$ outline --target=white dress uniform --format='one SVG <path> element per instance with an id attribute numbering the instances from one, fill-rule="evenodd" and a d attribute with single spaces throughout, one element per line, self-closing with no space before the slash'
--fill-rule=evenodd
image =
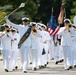
<path id="1" fill-rule="evenodd" d="M 32 64 L 33 59 L 32 54 L 32 46 L 31 46 L 29 51 L 29 55 L 28 60 L 29 58 L 29 64 Z"/>
<path id="2" fill-rule="evenodd" d="M 57 41 L 57 45 L 53 48 L 55 48 L 55 57 L 57 63 L 59 60 L 59 47 L 60 47 Z"/>
<path id="3" fill-rule="evenodd" d="M 56 63 L 54 64 L 58 64 L 58 62 L 62 62 L 63 61 L 63 57 L 62 46 L 61 47 L 60 43 L 57 38 L 58 38 L 58 36 L 55 36 L 55 41 L 54 39 L 55 45 L 54 49 L 55 51 L 55 55 Z M 61 38 L 59 38 L 59 39 L 60 39 Z"/>
<path id="4" fill-rule="evenodd" d="M 33 64 L 32 68 L 33 70 L 38 68 L 38 50 L 39 46 L 38 39 L 40 36 L 37 31 L 37 33 L 32 32 L 31 35 L 31 39 L 32 45 L 31 43 L 32 46 L 31 51 L 32 49 L 31 53 L 32 51 L 32 57 L 33 61 L 32 59 L 32 66 Z"/>
<path id="5" fill-rule="evenodd" d="M 43 34 L 42 32 L 43 36 L 42 35 L 43 43 L 43 48 L 44 48 L 46 53 L 45 54 L 43 60 L 44 65 L 47 65 L 48 59 L 48 54 L 49 46 L 49 42 L 51 39 L 49 33 L 46 31 L 42 30 Z"/>
<path id="6" fill-rule="evenodd" d="M 73 66 L 75 66 L 76 68 L 76 45 L 75 47 L 76 43 L 76 28 L 74 30 L 74 36 L 73 34 L 74 38 L 74 41 L 73 39 L 74 45 L 74 61 Z M 76 27 L 76 17 L 75 15 L 73 22 L 74 20 L 74 26 Z"/>
<path id="7" fill-rule="evenodd" d="M 49 57 L 52 61 L 55 57 L 55 53 L 54 46 L 55 48 L 53 38 L 51 35 L 51 39 L 49 43 Z"/>
<path id="8" fill-rule="evenodd" d="M 11 47 L 11 55 L 10 53 L 11 58 L 12 68 L 14 71 L 16 66 L 17 66 L 18 56 L 19 49 L 18 48 L 18 43 L 20 39 L 19 37 L 19 33 L 15 32 L 13 33 L 15 34 L 12 34 Z"/>
<path id="9" fill-rule="evenodd" d="M 64 59 L 64 65 L 65 69 L 68 69 L 71 65 L 72 67 L 71 60 L 72 47 L 73 41 L 72 43 L 71 33 L 67 30 L 65 30 L 65 27 L 64 27 L 60 28 L 60 29 L 58 33 L 58 36 L 62 36 L 61 41 L 61 45 L 63 49 Z"/>
<path id="10" fill-rule="evenodd" d="M 22 65 L 23 67 L 23 72 L 27 71 L 25 72 L 27 72 L 28 64 L 28 55 L 31 45 L 31 37 L 30 36 L 25 40 L 27 41 L 23 41 L 25 42 L 21 45 L 20 51 L 19 49 L 20 52 Z M 24 35 L 28 28 L 29 28 L 27 24 L 27 26 L 21 25 L 17 25 L 9 21 L 7 17 L 6 19 L 6 22 L 13 27 L 17 29 L 18 29 L 20 36 L 20 38 Z"/>
<path id="11" fill-rule="evenodd" d="M 56 63 L 57 65 L 59 61 L 63 61 L 63 57 L 62 46 L 58 44 L 60 43 L 57 42 L 57 46 L 55 46 L 55 55 Z"/>
<path id="12" fill-rule="evenodd" d="M 38 40 L 38 46 L 39 44 L 38 51 L 38 68 L 41 68 L 42 62 L 42 53 L 43 47 L 43 43 L 42 39 L 43 41 L 42 36 L 42 32 L 43 31 L 39 30 L 37 31 L 39 35 Z"/>
<path id="13" fill-rule="evenodd" d="M 4 69 L 7 69 L 8 71 L 9 67 L 9 57 L 11 49 L 11 39 L 12 33 L 10 31 L 9 33 L 5 33 L 5 35 L 1 37 L 2 50 L 2 54 L 4 66 Z"/>
<path id="14" fill-rule="evenodd" d="M 76 64 L 76 30 L 74 30 L 74 32 L 72 34 L 72 39 L 73 43 L 72 48 L 72 53 L 73 53 L 71 57 L 72 57 L 72 66 L 74 67 Z"/>

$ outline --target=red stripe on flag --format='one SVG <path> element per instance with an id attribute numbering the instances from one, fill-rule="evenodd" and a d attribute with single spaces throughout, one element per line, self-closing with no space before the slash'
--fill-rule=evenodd
<path id="1" fill-rule="evenodd" d="M 54 31 L 50 28 L 48 28 L 48 31 L 51 36 L 53 32 Z"/>
<path id="2" fill-rule="evenodd" d="M 59 25 L 53 33 L 52 36 L 58 35 L 57 34 L 60 28 Z"/>

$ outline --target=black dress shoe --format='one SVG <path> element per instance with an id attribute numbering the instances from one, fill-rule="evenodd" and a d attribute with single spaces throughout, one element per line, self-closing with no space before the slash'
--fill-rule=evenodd
<path id="1" fill-rule="evenodd" d="M 64 70 L 71 70 L 68 68 L 66 69 Z"/>
<path id="2" fill-rule="evenodd" d="M 64 60 L 63 59 L 58 62 L 63 62 Z"/>
<path id="3" fill-rule="evenodd" d="M 37 69 L 35 66 L 33 70 L 36 71 Z"/>
<path id="4" fill-rule="evenodd" d="M 6 72 L 9 72 L 7 71 L 9 70 L 5 69 Z"/>
<path id="5" fill-rule="evenodd" d="M 15 69 L 12 70 L 15 71 Z"/>
<path id="6" fill-rule="evenodd" d="M 74 68 L 76 68 L 76 65 L 74 65 Z"/>
<path id="7" fill-rule="evenodd" d="M 74 67 L 70 66 L 69 69 L 72 69 Z"/>
<path id="8" fill-rule="evenodd" d="M 29 63 L 32 64 L 32 62 Z"/>
<path id="9" fill-rule="evenodd" d="M 58 62 L 62 62 L 62 60 L 61 60 Z"/>
<path id="10" fill-rule="evenodd" d="M 62 61 L 63 63 L 64 59 L 62 59 Z"/>
<path id="11" fill-rule="evenodd" d="M 22 71 L 25 73 L 27 73 L 27 71 Z"/>
<path id="12" fill-rule="evenodd" d="M 49 62 L 46 63 L 49 64 Z"/>
<path id="13" fill-rule="evenodd" d="M 56 61 L 55 64 L 58 64 L 58 61 Z"/>
<path id="14" fill-rule="evenodd" d="M 39 66 L 39 69 L 41 69 L 41 66 Z"/>
<path id="15" fill-rule="evenodd" d="M 45 68 L 45 66 L 41 66 L 41 68 Z"/>
<path id="16" fill-rule="evenodd" d="M 46 68 L 47 64 L 45 64 L 45 66 Z"/>
<path id="17" fill-rule="evenodd" d="M 18 68 L 18 66 L 15 66 L 16 71 Z"/>

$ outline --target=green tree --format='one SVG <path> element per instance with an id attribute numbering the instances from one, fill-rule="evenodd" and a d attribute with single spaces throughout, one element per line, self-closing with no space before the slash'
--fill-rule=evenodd
<path id="1" fill-rule="evenodd" d="M 10 16 L 11 21 L 12 21 L 16 23 L 21 23 L 21 18 L 25 16 L 30 18 L 31 21 L 41 22 L 45 24 L 47 24 L 47 23 L 50 19 L 52 6 L 54 9 L 54 15 L 56 18 L 57 20 L 60 11 L 61 3 L 64 2 L 65 6 L 66 13 L 66 17 L 69 18 L 73 19 L 74 15 L 76 15 L 75 13 L 76 11 L 76 0 L 0 0 L 0 12 L 2 11 L 6 13 L 7 14 L 8 14 L 18 7 L 22 2 L 26 3 L 25 7 L 20 9 L 16 12 Z M 2 15 L 2 12 L 1 15 L 0 20 L 6 15 Z"/>
<path id="2" fill-rule="evenodd" d="M 13 7 L 10 5 L 4 5 L 6 6 L 1 6 L 0 9 L 0 15 L 1 13 L 0 18 L 0 25 L 4 23 L 5 23 L 4 18 L 7 14 L 7 10 L 9 10 Z"/>
<path id="3" fill-rule="evenodd" d="M 76 1 L 74 0 L 73 2 L 73 6 L 71 10 L 71 16 L 70 17 L 73 23 L 73 19 L 76 14 Z"/>
<path id="4" fill-rule="evenodd" d="M 40 0 L 37 5 L 38 7 L 37 14 L 35 15 L 35 19 L 38 23 L 39 21 L 45 23 L 43 24 L 47 24 L 47 23 L 50 19 L 52 6 L 54 9 L 54 14 L 56 17 L 57 19 L 59 12 L 60 8 L 59 8 L 61 4 L 61 0 Z M 36 0 L 34 1 L 37 2 Z"/>
<path id="5" fill-rule="evenodd" d="M 0 8 L 3 8 L 1 9 L 0 10 L 1 12 L 2 10 L 6 12 L 8 13 L 6 14 L 8 14 L 18 7 L 20 4 L 24 2 L 25 3 L 26 3 L 25 7 L 20 9 L 16 12 L 10 16 L 10 19 L 16 23 L 21 23 L 21 18 L 25 16 L 30 18 L 32 22 L 33 15 L 34 16 L 37 12 L 37 8 L 35 2 L 32 0 L 18 0 L 20 1 L 16 0 L 10 0 L 12 1 L 8 0 L 4 1 L 6 0 L 0 0 L 1 7 Z M 10 5 L 9 4 L 13 6 L 14 7 L 10 7 L 13 8 L 11 10 L 7 10 L 6 5 Z"/>

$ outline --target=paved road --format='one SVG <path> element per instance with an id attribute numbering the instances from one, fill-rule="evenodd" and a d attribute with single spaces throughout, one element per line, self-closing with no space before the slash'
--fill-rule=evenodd
<path id="1" fill-rule="evenodd" d="M 76 68 L 74 68 L 68 71 L 65 71 L 63 67 L 63 63 L 59 63 L 58 65 L 55 65 L 55 61 L 53 60 L 51 60 L 51 62 L 50 60 L 48 65 L 45 69 L 41 69 L 36 71 L 32 71 L 31 68 L 32 65 L 28 65 L 28 73 L 27 71 L 26 75 L 76 75 Z M 4 62 L 0 61 L 0 75 L 25 75 L 25 73 L 23 73 L 20 67 L 20 61 L 18 60 L 19 69 L 16 71 L 12 71 L 10 67 L 10 71 L 8 73 L 4 71 L 3 67 L 3 63 Z M 11 65 L 11 64 L 10 63 L 10 65 Z"/>

